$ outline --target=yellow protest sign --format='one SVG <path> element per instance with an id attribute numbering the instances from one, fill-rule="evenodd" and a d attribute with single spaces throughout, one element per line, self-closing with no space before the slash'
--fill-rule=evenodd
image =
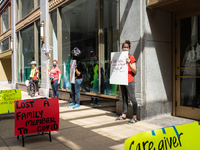
<path id="1" fill-rule="evenodd" d="M 169 127 L 150 131 L 137 134 L 126 140 L 124 149 L 127 150 L 196 150 L 200 149 L 200 131 L 198 122 L 195 122 L 191 123 L 182 125 Z"/>
<path id="2" fill-rule="evenodd" d="M 14 110 L 14 101 L 16 100 L 20 100 L 22 99 L 21 94 L 21 90 L 19 89 L 15 89 L 17 90 L 0 90 L 0 114 L 7 113 L 8 113 L 14 112 L 15 108 Z"/>

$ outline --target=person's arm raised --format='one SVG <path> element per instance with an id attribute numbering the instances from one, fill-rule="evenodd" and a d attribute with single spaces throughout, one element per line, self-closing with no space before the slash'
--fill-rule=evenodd
<path id="1" fill-rule="evenodd" d="M 134 74 L 136 71 L 136 63 L 134 61 L 131 65 L 130 60 L 128 57 L 126 60 L 131 69 L 131 70 Z"/>

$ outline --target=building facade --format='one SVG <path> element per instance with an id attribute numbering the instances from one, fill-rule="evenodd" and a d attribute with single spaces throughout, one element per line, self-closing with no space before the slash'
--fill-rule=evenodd
<path id="1" fill-rule="evenodd" d="M 51 89 L 48 74 L 48 61 L 42 50 L 52 45 L 50 61 L 50 67 L 52 67 L 52 60 L 57 59 L 62 73 L 60 88 L 60 98 L 65 99 L 69 97 L 69 93 L 71 88 L 69 70 L 72 48 L 77 47 L 80 49 L 83 63 L 87 69 L 87 80 L 85 83 L 87 90 L 82 90 L 81 94 L 115 99 L 118 100 L 116 104 L 116 112 L 120 114 L 122 111 L 122 104 L 119 85 L 109 85 L 110 71 L 110 64 L 109 66 L 111 52 L 121 51 L 122 43 L 128 38 L 131 42 L 131 48 L 130 53 L 134 55 L 137 61 L 137 75 L 135 76 L 136 88 L 136 98 L 139 106 L 138 113 L 138 119 L 145 119 L 165 114 L 185 117 L 189 118 L 200 119 L 199 110 L 199 74 L 200 45 L 199 43 L 199 17 L 200 13 L 198 10 L 200 7 L 197 0 L 91 0 L 2 0 L 0 3 L 0 17 L 1 22 L 0 35 L 0 71 L 2 72 L 0 76 L 0 84 L 12 83 L 12 86 L 26 90 L 24 84 L 28 77 L 31 69 L 30 62 L 35 60 L 39 69 L 40 83 L 40 94 L 44 96 L 51 96 Z M 131 103 L 128 113 L 131 117 Z M 43 24 L 45 30 L 41 30 L 41 23 Z M 43 41 L 40 39 L 43 35 Z"/>

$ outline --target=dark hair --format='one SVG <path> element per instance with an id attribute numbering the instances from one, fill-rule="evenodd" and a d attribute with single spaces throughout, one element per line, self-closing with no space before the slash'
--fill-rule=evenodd
<path id="1" fill-rule="evenodd" d="M 129 40 L 125 40 L 125 41 L 122 45 L 122 49 L 126 43 L 127 44 L 128 44 L 130 49 L 131 45 L 131 44 Z"/>

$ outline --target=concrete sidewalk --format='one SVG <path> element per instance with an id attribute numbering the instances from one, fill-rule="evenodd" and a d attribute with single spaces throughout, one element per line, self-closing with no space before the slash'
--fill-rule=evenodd
<path id="1" fill-rule="evenodd" d="M 6 115 L 1 115 L 0 128 L 0 150 L 22 150 L 26 149 L 51 150 L 56 150 L 54 149 L 63 150 L 105 150 L 109 149 L 114 150 L 124 150 L 124 141 L 128 138 L 138 133 L 170 126 L 193 122 L 196 120 L 185 119 L 177 117 L 167 116 L 159 117 L 159 118 L 141 121 L 131 125 L 126 124 L 129 120 L 128 118 L 124 121 L 114 121 L 118 116 L 114 113 L 96 108 L 92 108 L 88 106 L 81 105 L 81 107 L 76 109 L 66 107 L 69 103 L 66 101 L 59 100 L 60 112 L 60 124 L 59 131 L 52 132 L 52 142 L 49 142 L 48 135 L 44 135 L 26 138 L 25 139 L 25 147 L 22 147 L 22 141 L 21 136 L 19 140 L 14 136 L 14 114 Z M 26 92 L 22 92 L 22 99 L 26 99 L 30 98 Z M 0 86 L 0 90 L 9 89 L 9 87 L 5 86 Z"/>

